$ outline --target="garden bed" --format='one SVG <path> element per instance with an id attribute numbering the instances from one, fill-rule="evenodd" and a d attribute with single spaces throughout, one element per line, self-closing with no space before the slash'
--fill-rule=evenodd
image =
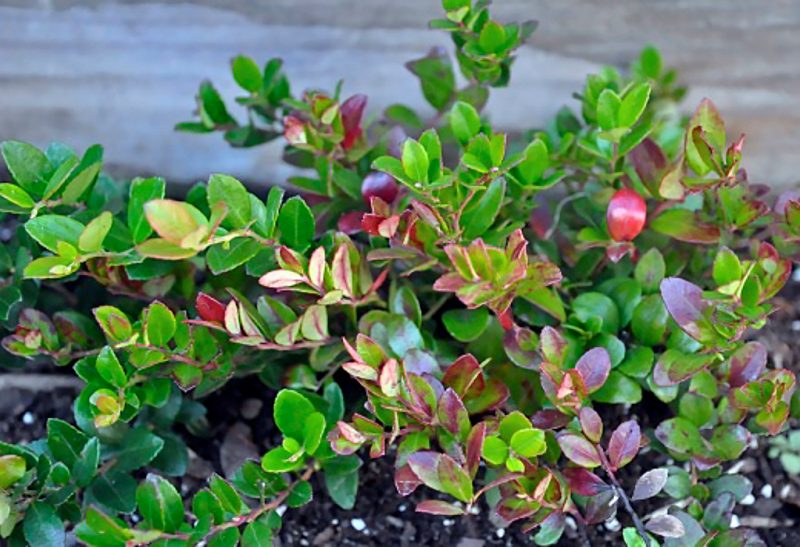
<path id="1" fill-rule="evenodd" d="M 464 547 L 524 544 L 529 538 L 516 525 L 503 530 L 495 525 L 485 504 L 468 517 L 443 518 L 414 512 L 415 503 L 431 495 L 420 491 L 405 499 L 395 491 L 391 458 L 364 462 L 356 505 L 352 510 L 344 510 L 331 501 L 316 476 L 312 481 L 315 488 L 315 502 L 286 511 L 280 537 L 282 545 L 319 546 L 374 546 L 448 545 Z M 257 459 L 268 448 L 280 443 L 280 434 L 271 418 L 274 391 L 251 378 L 242 378 L 230 382 L 202 402 L 207 406 L 210 426 L 207 437 L 199 438 L 182 431 L 192 451 L 188 473 L 180 480 L 183 493 L 200 489 L 213 470 L 226 475 L 246 458 Z M 31 366 L 23 371 L 0 373 L 0 439 L 10 443 L 26 442 L 45 436 L 46 419 L 54 417 L 74 422 L 71 404 L 79 384 L 60 369 L 42 366 Z M 800 478 L 787 474 L 778 461 L 767 456 L 768 440 L 762 439 L 759 447 L 749 450 L 729 470 L 746 475 L 753 484 L 753 497 L 737 507 L 736 513 L 741 524 L 756 529 L 769 547 L 800 543 Z M 770 348 L 770 358 L 778 365 L 800 373 L 800 350 L 793 341 L 800 329 L 800 280 L 795 277 L 776 300 L 776 311 L 765 329 L 752 335 Z M 586 528 L 569 525 L 559 545 L 619 545 L 619 528 L 631 525 L 628 515 L 620 509 L 617 515 L 619 521 Z M 667 463 L 663 455 L 648 450 L 621 472 L 619 478 L 624 487 L 630 490 L 642 472 Z M 644 399 L 656 411 L 660 401 Z M 658 509 L 662 501 L 651 502 L 648 511 Z M 55 383 L 59 388 L 42 389 Z M 343 374 L 336 381 L 347 382 Z"/>

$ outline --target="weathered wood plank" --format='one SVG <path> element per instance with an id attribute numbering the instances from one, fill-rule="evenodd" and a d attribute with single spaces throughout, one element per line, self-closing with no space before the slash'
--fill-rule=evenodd
<path id="1" fill-rule="evenodd" d="M 438 0 L 379 1 L 375 0 L 207 0 L 190 3 L 81 0 L 3 0 L 0 15 L 0 138 L 19 138 L 40 144 L 59 139 L 81 148 L 98 141 L 106 145 L 110 169 L 121 175 L 158 173 L 179 181 L 190 181 L 216 171 L 229 172 L 256 184 L 283 181 L 289 172 L 278 160 L 280 145 L 245 151 L 228 149 L 218 136 L 196 136 L 173 133 L 173 123 L 188 118 L 198 81 L 209 77 L 230 97 L 236 89 L 226 70 L 229 58 L 240 51 L 261 59 L 280 55 L 297 90 L 313 86 L 332 87 L 340 76 L 345 78 L 347 92 L 366 91 L 373 111 L 398 100 L 425 109 L 414 78 L 401 68 L 405 61 L 423 54 L 432 45 L 448 45 L 447 35 L 425 30 L 426 21 L 438 13 Z M 624 65 L 646 42 L 655 43 L 693 88 L 686 108 L 704 96 L 712 96 L 736 131 L 747 131 L 746 164 L 753 179 L 790 187 L 798 181 L 794 164 L 800 131 L 800 3 L 792 0 L 734 0 L 726 2 L 711 0 L 626 0 L 613 2 L 532 0 L 496 0 L 495 11 L 500 19 L 536 18 L 542 22 L 531 43 L 519 53 L 510 88 L 495 92 L 488 109 L 498 126 L 514 131 L 543 124 L 579 88 L 586 73 L 605 63 Z"/>

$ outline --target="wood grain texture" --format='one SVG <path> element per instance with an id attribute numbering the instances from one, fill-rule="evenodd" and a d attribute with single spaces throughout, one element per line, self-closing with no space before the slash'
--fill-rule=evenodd
<path id="1" fill-rule="evenodd" d="M 282 183 L 290 171 L 279 162 L 280 144 L 245 151 L 229 149 L 219 136 L 198 136 L 173 133 L 173 123 L 189 118 L 198 82 L 209 77 L 228 98 L 237 92 L 227 69 L 229 59 L 240 51 L 260 60 L 281 56 L 296 91 L 315 86 L 332 88 L 340 77 L 345 78 L 345 92 L 367 92 L 370 112 L 399 101 L 426 111 L 414 77 L 402 68 L 403 62 L 422 55 L 433 45 L 449 46 L 446 34 L 426 30 L 426 22 L 439 13 L 438 0 L 204 0 L 191 3 L 81 0 L 0 0 L 0 139 L 15 138 L 40 144 L 59 139 L 81 149 L 97 141 L 105 145 L 109 169 L 117 175 L 160 174 L 177 181 L 190 182 L 213 172 L 229 172 L 253 184 Z M 586 74 L 607 63 L 623 66 L 647 43 L 655 43 L 692 89 L 685 108 L 689 109 L 704 96 L 713 97 L 733 131 L 747 132 L 746 165 L 753 180 L 790 188 L 800 180 L 795 167 L 800 137 L 800 0 L 619 0 L 604 2 L 585 0 L 496 0 L 494 10 L 499 20 L 538 19 L 541 26 L 517 57 L 510 88 L 494 91 L 488 109 L 494 122 L 503 129 L 517 131 L 541 125 L 581 86 Z"/>

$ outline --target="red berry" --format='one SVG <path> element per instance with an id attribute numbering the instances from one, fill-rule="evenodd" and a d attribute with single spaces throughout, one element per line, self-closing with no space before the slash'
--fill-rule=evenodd
<path id="1" fill-rule="evenodd" d="M 387 174 L 380 172 L 372 172 L 365 177 L 362 183 L 361 191 L 364 201 L 368 206 L 373 196 L 378 197 L 388 204 L 391 204 L 396 198 L 398 194 L 398 186 L 394 178 Z"/>
<path id="2" fill-rule="evenodd" d="M 616 241 L 631 241 L 639 234 L 645 225 L 647 212 L 645 200 L 635 191 L 628 188 L 624 188 L 617 191 L 610 200 L 607 211 L 607 224 L 610 235 Z"/>
<path id="3" fill-rule="evenodd" d="M 225 313 L 225 305 L 218 300 L 207 294 L 202 292 L 197 295 L 195 304 L 198 315 L 205 321 L 224 323 Z"/>
<path id="4" fill-rule="evenodd" d="M 345 150 L 351 148 L 360 137 L 362 133 L 362 129 L 360 124 L 367 101 L 367 96 L 362 94 L 358 94 L 352 96 L 342 103 L 340 109 L 344 131 L 344 138 L 341 144 Z"/>

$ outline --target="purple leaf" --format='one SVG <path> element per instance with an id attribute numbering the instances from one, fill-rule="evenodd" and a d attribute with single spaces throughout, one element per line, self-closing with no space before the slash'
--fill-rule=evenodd
<path id="1" fill-rule="evenodd" d="M 703 300 L 701 288 L 680 278 L 671 277 L 663 280 L 660 286 L 661 295 L 667 309 L 680 328 L 693 338 L 701 342 L 708 340 L 707 321 L 703 314 L 708 304 Z"/>
<path id="2" fill-rule="evenodd" d="M 456 505 L 440 500 L 424 500 L 416 505 L 416 510 L 417 512 L 443 516 L 456 516 L 464 514 L 464 510 Z"/>
<path id="3" fill-rule="evenodd" d="M 582 467 L 591 468 L 599 466 L 601 462 L 600 457 L 596 448 L 591 442 L 584 437 L 575 433 L 563 432 L 557 438 L 559 444 L 565 456 L 573 462 Z"/>
<path id="4" fill-rule="evenodd" d="M 470 477 L 474 479 L 479 466 L 485 438 L 486 432 L 486 422 L 481 422 L 472 428 L 467 438 L 466 445 L 466 466 Z"/>
<path id="5" fill-rule="evenodd" d="M 603 431 L 603 425 L 602 420 L 596 411 L 590 407 L 582 407 L 579 412 L 579 419 L 583 432 L 589 440 L 595 443 L 599 443 L 601 439 Z"/>
<path id="6" fill-rule="evenodd" d="M 653 370 L 653 380 L 656 385 L 662 387 L 667 387 L 675 385 L 693 376 L 698 372 L 710 366 L 716 360 L 715 355 L 711 354 L 684 354 L 681 352 L 673 349 L 669 349 L 660 356 Z"/>
<path id="7" fill-rule="evenodd" d="M 571 417 L 555 409 L 544 409 L 535 413 L 532 418 L 532 425 L 537 428 L 546 430 L 559 429 L 567 425 L 571 421 Z"/>
<path id="8" fill-rule="evenodd" d="M 584 518 L 588 524 L 595 524 L 606 521 L 613 517 L 616 513 L 617 505 L 617 495 L 613 489 L 609 489 L 589 498 L 584 510 Z"/>
<path id="9" fill-rule="evenodd" d="M 767 353 L 765 348 L 760 342 L 749 342 L 734 352 L 729 361 L 729 384 L 733 387 L 738 387 L 757 379 L 765 369 L 767 360 Z"/>
<path id="10" fill-rule="evenodd" d="M 419 451 L 409 456 L 408 464 L 416 476 L 427 486 L 436 490 L 449 494 L 466 503 L 471 501 L 473 490 L 472 482 L 466 471 L 462 468 L 448 455 L 430 451 Z"/>
<path id="11" fill-rule="evenodd" d="M 607 350 L 601 347 L 597 347 L 591 349 L 582 355 L 575 367 L 581 377 L 588 392 L 591 393 L 602 387 L 608 377 L 611 367 L 610 357 Z"/>
<path id="12" fill-rule="evenodd" d="M 667 514 L 654 517 L 647 522 L 646 527 L 647 530 L 663 537 L 680 538 L 684 536 L 686 531 L 684 525 L 677 517 Z"/>
<path id="13" fill-rule="evenodd" d="M 662 178 L 667 166 L 667 159 L 660 147 L 652 140 L 647 138 L 629 152 L 628 157 L 641 181 L 649 188 L 656 189 Z"/>
<path id="14" fill-rule="evenodd" d="M 582 467 L 570 467 L 565 469 L 562 473 L 573 492 L 580 495 L 587 496 L 592 496 L 610 488 L 602 479 L 593 473 Z"/>
<path id="15" fill-rule="evenodd" d="M 666 468 L 658 468 L 646 472 L 639 478 L 634 488 L 634 491 L 631 500 L 636 501 L 650 498 L 656 495 L 662 490 L 666 483 L 668 478 L 668 472 Z"/>
<path id="16" fill-rule="evenodd" d="M 616 470 L 624 466 L 632 460 L 638 452 L 641 440 L 641 435 L 638 423 L 632 420 L 630 420 L 621 424 L 612 434 L 608 447 L 607 453 L 612 470 Z"/>
<path id="17" fill-rule="evenodd" d="M 462 401 L 452 388 L 447 388 L 438 400 L 437 411 L 437 415 L 439 423 L 452 434 L 462 441 L 469 432 L 470 424 L 467 410 Z"/>

